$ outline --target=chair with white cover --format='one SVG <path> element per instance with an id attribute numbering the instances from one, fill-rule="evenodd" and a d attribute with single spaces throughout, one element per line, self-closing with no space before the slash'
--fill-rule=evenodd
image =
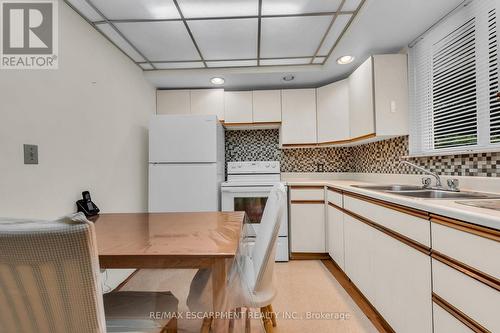
<path id="1" fill-rule="evenodd" d="M 93 223 L 88 221 L 83 214 L 79 213 L 53 221 L 27 220 L 0 218 L 0 332 L 74 333 L 107 332 L 177 332 L 175 315 L 169 316 L 164 314 L 177 312 L 178 300 L 169 292 L 152 293 L 148 292 L 111 292 L 103 296 L 101 290 L 99 264 Z M 149 314 L 158 312 L 162 314 L 159 319 Z"/>
<path id="2" fill-rule="evenodd" d="M 270 192 L 259 227 L 255 242 L 249 242 L 247 238 L 242 239 L 239 252 L 231 269 L 228 280 L 228 290 L 225 308 L 230 311 L 241 308 L 259 308 L 262 313 L 264 328 L 267 333 L 272 332 L 277 320 L 271 304 L 276 295 L 276 289 L 274 283 L 274 268 L 277 239 L 283 214 L 286 208 L 286 186 L 277 183 Z M 207 269 L 200 269 L 192 280 L 187 303 L 191 311 L 211 312 L 210 289 L 212 285 L 211 280 L 211 271 Z M 202 328 L 203 333 L 209 331 L 212 318 L 207 318 L 204 322 Z"/>

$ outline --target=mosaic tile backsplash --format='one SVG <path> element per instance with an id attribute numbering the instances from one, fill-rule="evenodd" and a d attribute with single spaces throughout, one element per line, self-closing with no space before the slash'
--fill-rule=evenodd
<path id="1" fill-rule="evenodd" d="M 353 147 L 303 148 L 279 150 L 279 129 L 265 130 L 226 131 L 226 161 L 280 160 L 282 172 L 347 172 L 416 174 L 420 172 L 399 163 L 401 157 L 409 154 L 408 145 L 408 137 L 400 137 Z M 425 157 L 408 159 L 412 162 L 444 175 L 465 176 L 488 176 L 495 177 L 500 175 L 500 153 L 488 153 Z"/>

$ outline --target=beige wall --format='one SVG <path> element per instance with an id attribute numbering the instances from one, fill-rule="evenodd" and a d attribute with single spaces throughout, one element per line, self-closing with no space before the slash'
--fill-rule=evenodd
<path id="1" fill-rule="evenodd" d="M 59 12 L 59 70 L 19 71 L 0 70 L 0 216 L 53 218 L 74 211 L 82 190 L 90 190 L 95 201 L 103 212 L 127 212 L 147 210 L 147 127 L 149 116 L 155 112 L 155 90 L 144 78 L 141 70 L 64 3 L 60 1 Z M 39 144 L 39 165 L 23 165 L 23 143 Z"/>

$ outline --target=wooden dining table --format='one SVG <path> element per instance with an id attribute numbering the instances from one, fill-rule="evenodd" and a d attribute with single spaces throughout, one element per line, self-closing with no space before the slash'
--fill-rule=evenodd
<path id="1" fill-rule="evenodd" d="M 214 311 L 223 311 L 227 272 L 231 261 L 235 258 L 245 217 L 245 212 L 189 212 L 187 213 L 118 213 L 102 214 L 94 219 L 100 267 L 104 269 L 179 268 L 212 268 L 213 306 Z M 214 319 L 214 331 L 224 333 L 227 329 L 227 320 Z"/>

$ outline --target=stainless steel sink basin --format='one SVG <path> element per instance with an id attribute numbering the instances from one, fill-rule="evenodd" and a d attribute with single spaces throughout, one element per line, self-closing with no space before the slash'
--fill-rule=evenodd
<path id="1" fill-rule="evenodd" d="M 386 191 L 386 192 L 409 197 L 429 199 L 482 199 L 499 197 L 500 196 L 485 193 L 469 192 L 458 192 L 435 190 L 420 190 L 416 191 Z"/>
<path id="2" fill-rule="evenodd" d="M 402 185 L 352 185 L 352 187 L 354 187 L 371 190 L 378 191 L 407 191 L 422 190 L 423 188 L 422 186 Z"/>
<path id="3" fill-rule="evenodd" d="M 354 187 L 370 190 L 394 194 L 409 197 L 425 199 L 487 199 L 500 198 L 500 195 L 476 192 L 456 192 L 443 190 L 429 189 L 425 189 L 421 186 L 403 185 L 351 185 Z"/>

